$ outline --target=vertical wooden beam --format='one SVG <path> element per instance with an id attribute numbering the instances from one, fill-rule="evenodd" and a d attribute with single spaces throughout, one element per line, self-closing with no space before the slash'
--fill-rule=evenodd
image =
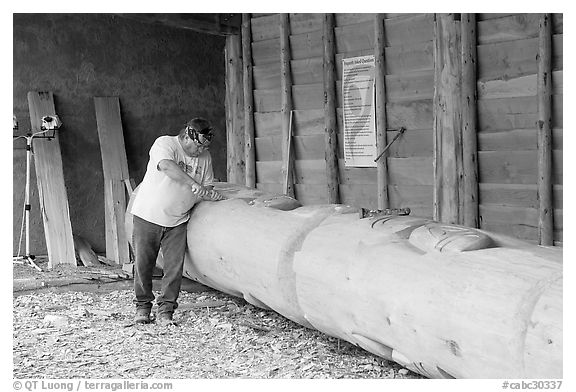
<path id="1" fill-rule="evenodd" d="M 323 69 L 324 73 L 323 82 L 324 93 L 325 141 L 325 153 L 328 202 L 336 204 L 340 203 L 338 166 L 337 131 L 338 127 L 336 105 L 335 54 L 334 27 L 335 23 L 333 14 L 324 14 L 323 25 Z"/>
<path id="2" fill-rule="evenodd" d="M 227 135 L 227 181 L 234 183 L 240 184 L 245 181 L 244 141 L 244 121 L 242 84 L 242 55 L 241 40 L 239 35 L 227 35 L 225 47 L 226 67 L 226 113 Z"/>
<path id="3" fill-rule="evenodd" d="M 282 175 L 282 185 L 283 193 L 294 198 L 293 159 L 292 154 L 290 154 L 292 138 L 291 119 L 291 113 L 293 109 L 292 92 L 292 79 L 290 62 L 291 58 L 290 47 L 290 35 L 289 14 L 283 13 L 280 16 L 280 44 L 281 70 L 281 95 L 282 99 L 281 110 L 282 132 L 282 167 L 281 171 Z"/>
<path id="4" fill-rule="evenodd" d="M 385 46 L 385 37 L 384 14 L 376 14 L 374 23 L 375 33 L 375 71 L 376 95 L 375 99 L 377 156 L 381 155 L 387 143 L 387 135 L 386 131 L 387 127 L 386 104 L 386 85 Z M 388 183 L 387 154 L 385 154 L 377 161 L 377 191 L 378 209 L 384 209 L 389 208 L 388 187 Z"/>
<path id="5" fill-rule="evenodd" d="M 467 227 L 479 228 L 478 211 L 478 174 L 477 127 L 477 54 L 476 15 L 472 13 L 467 13 L 461 15 L 462 65 L 462 119 L 463 181 L 463 216 L 462 223 Z"/>
<path id="6" fill-rule="evenodd" d="M 463 185 L 461 117 L 462 112 L 461 93 L 461 83 L 460 26 L 459 15 L 449 14 L 437 14 L 435 19 L 434 38 L 434 54 L 435 66 L 434 84 L 434 183 L 434 219 L 446 223 L 462 224 L 461 219 Z"/>
<path id="7" fill-rule="evenodd" d="M 537 90 L 538 104 L 538 120 L 537 124 L 538 142 L 538 195 L 539 205 L 538 236 L 540 245 L 553 245 L 553 208 L 552 185 L 552 64 L 552 49 L 551 14 L 543 14 L 540 17 L 539 32 Z"/>
<path id="8" fill-rule="evenodd" d="M 95 113 L 102 160 L 104 183 L 105 225 L 106 257 L 120 264 L 130 263 L 128 240 L 125 228 L 126 201 L 124 180 L 129 180 L 129 174 L 121 118 L 119 98 L 115 96 L 109 97 L 94 97 Z"/>
<path id="9" fill-rule="evenodd" d="M 43 222 L 48 254 L 48 265 L 51 269 L 59 264 L 65 264 L 76 266 L 75 250 L 74 248 L 67 195 L 63 173 L 63 168 L 59 138 L 59 132 L 57 130 L 53 139 L 33 139 L 34 164 L 39 195 L 39 199 Z M 52 92 L 28 92 L 28 98 L 31 127 L 31 133 L 41 132 L 42 116 L 56 114 Z"/>
<path id="10" fill-rule="evenodd" d="M 255 156 L 255 136 L 254 121 L 253 78 L 252 50 L 251 43 L 251 14 L 242 14 L 242 46 L 243 68 L 244 111 L 244 134 L 245 144 L 244 148 L 245 156 L 245 185 L 253 189 L 256 185 Z"/>

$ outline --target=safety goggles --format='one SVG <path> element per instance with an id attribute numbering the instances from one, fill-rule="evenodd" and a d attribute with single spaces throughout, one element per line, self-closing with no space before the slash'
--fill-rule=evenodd
<path id="1" fill-rule="evenodd" d="M 212 134 L 213 128 L 211 127 L 207 127 L 201 130 L 198 130 L 191 126 L 187 126 L 186 129 L 187 135 L 196 143 L 200 146 L 207 147 L 211 143 L 213 136 L 213 132 Z"/>

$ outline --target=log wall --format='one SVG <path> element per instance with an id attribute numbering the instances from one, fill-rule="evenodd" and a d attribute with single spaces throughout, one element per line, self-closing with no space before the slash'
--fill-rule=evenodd
<path id="1" fill-rule="evenodd" d="M 538 241 L 537 161 L 537 63 L 539 24 L 537 14 L 476 14 L 477 100 L 474 110 L 477 118 L 478 180 L 478 220 L 480 228 L 512 234 L 522 239 Z M 434 14 L 384 14 L 384 49 L 387 140 L 392 140 L 401 126 L 407 130 L 388 150 L 386 161 L 388 201 L 390 208 L 410 207 L 413 215 L 432 217 L 434 212 L 434 75 Z M 320 204 L 329 202 L 325 157 L 325 112 L 323 32 L 324 14 L 289 14 L 290 38 L 290 63 L 293 105 L 294 190 L 298 200 L 304 204 Z M 282 192 L 282 120 L 280 14 L 251 14 L 251 60 L 253 79 L 256 187 L 270 192 Z M 342 59 L 375 53 L 375 14 L 335 14 L 334 18 L 339 196 L 340 202 L 373 209 L 378 208 L 377 168 L 348 168 L 344 167 L 341 86 Z M 554 243 L 562 242 L 562 14 L 553 14 L 552 45 L 553 116 L 552 127 L 553 167 Z"/>
<path id="2" fill-rule="evenodd" d="M 522 239 L 533 241 L 538 240 L 538 163 L 537 134 L 538 106 L 537 91 L 539 14 L 512 14 L 508 15 L 478 14 L 478 47 L 478 142 L 480 226 L 484 229 L 511 234 Z M 563 14 L 552 14 L 552 154 L 553 170 L 552 181 L 554 216 L 554 230 L 553 237 L 556 244 L 562 241 L 563 180 L 562 152 L 563 116 L 562 112 L 563 90 Z"/>

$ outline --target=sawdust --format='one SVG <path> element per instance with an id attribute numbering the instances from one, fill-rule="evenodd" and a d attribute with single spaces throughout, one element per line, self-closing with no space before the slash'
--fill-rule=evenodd
<path id="1" fill-rule="evenodd" d="M 121 379 L 131 378 L 202 379 L 225 378 L 307 378 L 354 379 L 377 378 L 422 378 L 398 365 L 373 355 L 349 343 L 301 326 L 272 311 L 262 310 L 238 298 L 214 291 L 181 293 L 180 306 L 174 317 L 179 326 L 133 325 L 133 294 L 130 289 L 107 292 L 50 292 L 40 291 L 18 295 L 13 300 L 13 378 L 41 378 L 66 379 L 70 378 Z"/>

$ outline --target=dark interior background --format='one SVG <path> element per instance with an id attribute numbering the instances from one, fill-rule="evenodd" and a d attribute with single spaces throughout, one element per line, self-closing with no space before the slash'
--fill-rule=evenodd
<path id="1" fill-rule="evenodd" d="M 63 123 L 60 135 L 64 175 L 67 191 L 73 233 L 84 237 L 98 253 L 105 252 L 103 173 L 93 100 L 93 96 L 119 96 L 125 143 L 130 174 L 138 184 L 144 175 L 149 149 L 156 137 L 165 134 L 176 134 L 182 125 L 192 117 L 201 116 L 211 120 L 221 132 L 211 148 L 214 163 L 215 177 L 226 181 L 225 82 L 224 37 L 156 24 L 151 24 L 112 14 L 13 14 L 13 111 L 19 122 L 18 134 L 25 134 L 30 128 L 27 91 L 53 91 L 56 111 Z M 26 157 L 24 139 L 13 142 L 13 255 L 17 253 L 24 199 Z M 31 204 L 31 253 L 38 255 L 47 254 L 33 166 L 32 165 Z M 23 239 L 21 254 L 25 251 Z"/>

